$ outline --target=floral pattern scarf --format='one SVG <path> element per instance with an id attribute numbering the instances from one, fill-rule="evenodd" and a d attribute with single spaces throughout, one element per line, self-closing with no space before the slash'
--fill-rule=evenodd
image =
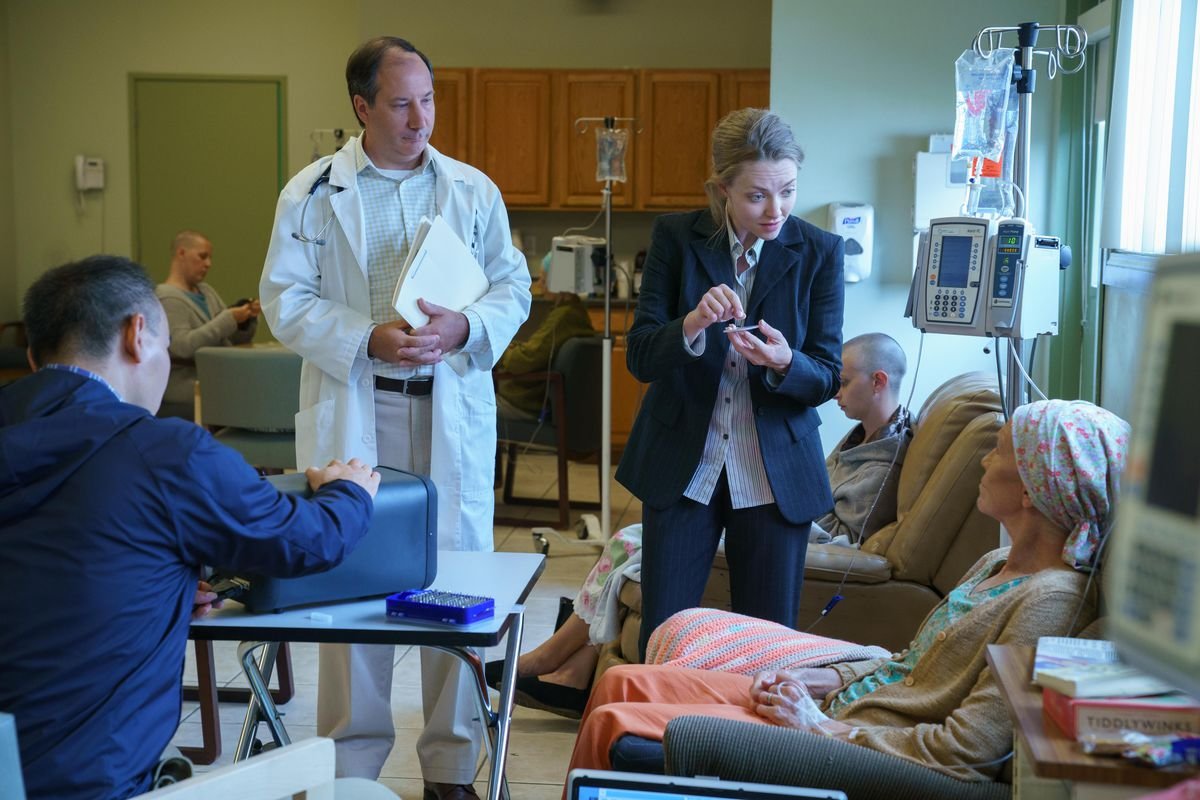
<path id="1" fill-rule="evenodd" d="M 1119 477 L 1125 467 L 1130 426 L 1125 421 L 1102 408 L 1083 401 L 1050 400 L 1027 404 L 1016 409 L 1011 418 L 1013 442 L 1019 474 L 1035 507 L 1069 534 L 1063 550 L 1063 560 L 1073 568 L 1087 570 L 1092 567 L 1103 535 L 1111 523 L 1119 486 Z"/>

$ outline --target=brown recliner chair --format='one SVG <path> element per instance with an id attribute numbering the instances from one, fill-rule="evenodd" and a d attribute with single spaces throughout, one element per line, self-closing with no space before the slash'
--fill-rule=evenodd
<path id="1" fill-rule="evenodd" d="M 999 546 L 999 524 L 976 508 L 983 456 L 995 446 L 996 434 L 1003 423 L 1002 406 L 994 378 L 980 372 L 955 377 L 930 394 L 919 416 L 899 479 L 896 521 L 878 530 L 857 552 L 829 545 L 810 545 L 797 627 L 808 628 L 836 593 L 844 598 L 814 629 L 814 633 L 861 643 L 880 645 L 895 651 L 904 648 L 928 612 L 948 594 L 978 558 Z"/>
<path id="2" fill-rule="evenodd" d="M 980 556 L 999 546 L 999 524 L 975 508 L 984 455 L 991 450 L 1003 421 L 1001 401 L 993 376 L 974 372 L 948 380 L 928 397 L 919 415 L 898 481 L 897 520 L 875 532 L 858 551 L 834 545 L 809 545 L 797 629 L 858 643 L 879 645 L 897 652 L 905 647 L 927 613 L 950 591 Z M 611 665 L 637 660 L 637 642 L 641 621 L 641 587 L 631 581 L 622 588 L 619 600 L 627 610 L 619 641 L 604 646 L 597 669 L 597 677 Z M 701 604 L 708 607 L 729 608 L 728 571 L 723 552 L 718 554 Z M 813 623 L 836 593 L 844 598 L 814 627 Z"/>

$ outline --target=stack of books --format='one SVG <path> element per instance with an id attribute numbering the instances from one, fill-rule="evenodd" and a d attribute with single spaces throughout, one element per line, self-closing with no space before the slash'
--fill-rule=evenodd
<path id="1" fill-rule="evenodd" d="M 1114 740 L 1131 731 L 1154 737 L 1191 737 L 1200 735 L 1200 703 L 1141 671 L 1120 662 L 1112 642 L 1054 637 L 1041 637 L 1036 650 L 1033 679 L 1043 690 L 1043 714 L 1069 737 L 1077 741 L 1088 739 Z"/>

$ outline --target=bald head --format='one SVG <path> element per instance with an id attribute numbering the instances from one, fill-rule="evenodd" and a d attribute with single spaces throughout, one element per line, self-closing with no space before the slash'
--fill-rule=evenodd
<path id="1" fill-rule="evenodd" d="M 853 351 L 859 369 L 867 373 L 884 372 L 888 377 L 887 387 L 893 399 L 897 398 L 907 366 L 904 352 L 898 343 L 891 337 L 882 333 L 867 333 L 851 339 L 843 343 L 843 351 Z"/>
<path id="2" fill-rule="evenodd" d="M 212 244 L 202 233 L 191 230 L 183 230 L 176 234 L 172 241 L 170 272 L 167 283 L 190 292 L 197 292 L 212 264 Z"/>

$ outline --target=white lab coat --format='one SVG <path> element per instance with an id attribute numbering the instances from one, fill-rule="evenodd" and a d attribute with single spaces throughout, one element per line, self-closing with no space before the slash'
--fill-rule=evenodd
<path id="1" fill-rule="evenodd" d="M 354 139 L 339 151 L 302 169 L 281 193 L 260 287 L 262 310 L 275 337 L 304 358 L 296 427 L 297 469 L 355 457 L 377 465 L 372 365 L 359 351 L 371 327 L 365 228 L 356 180 Z M 475 352 L 451 354 L 434 367 L 431 476 L 437 490 L 439 549 L 491 550 L 493 541 L 493 487 L 496 434 L 495 396 L 490 371 L 530 311 L 530 276 L 523 255 L 512 246 L 507 214 L 497 186 L 481 172 L 428 148 L 437 176 L 435 196 L 439 212 L 477 257 L 491 284 L 487 293 L 469 308 L 483 321 L 483 347 Z M 331 164 L 329 182 L 315 190 L 304 219 L 304 234 L 314 238 L 332 214 L 335 218 L 321 236 L 327 244 L 320 246 L 295 239 L 305 198 L 320 175 Z"/>

